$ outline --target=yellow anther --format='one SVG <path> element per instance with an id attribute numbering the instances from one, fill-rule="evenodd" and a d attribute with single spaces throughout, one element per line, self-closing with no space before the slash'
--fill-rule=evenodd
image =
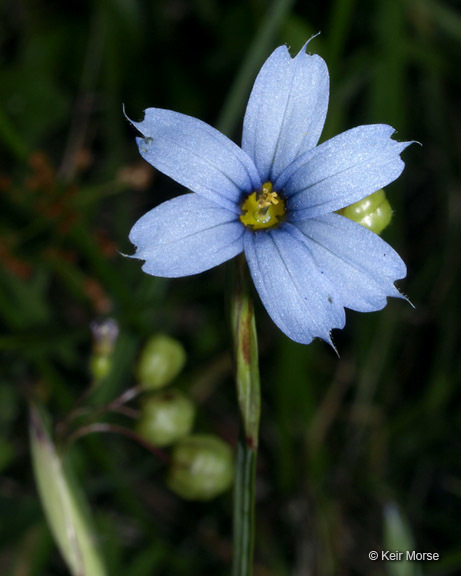
<path id="1" fill-rule="evenodd" d="M 285 205 L 283 200 L 276 191 L 272 191 L 272 182 L 265 182 L 259 191 L 254 192 L 248 196 L 242 205 L 242 212 L 240 219 L 243 224 L 250 227 L 255 230 L 275 227 L 279 225 L 285 214 Z"/>
<path id="2" fill-rule="evenodd" d="M 275 205 L 279 203 L 279 197 L 277 193 L 272 191 L 272 182 L 265 182 L 257 194 L 258 204 L 260 208 L 264 208 L 273 204 Z"/>

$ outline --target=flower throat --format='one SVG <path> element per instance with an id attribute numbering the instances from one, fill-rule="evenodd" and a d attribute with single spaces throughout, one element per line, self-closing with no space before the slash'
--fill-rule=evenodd
<path id="1" fill-rule="evenodd" d="M 241 206 L 242 210 L 240 217 L 241 222 L 246 226 L 252 228 L 253 230 L 266 229 L 277 227 L 281 222 L 285 214 L 285 204 L 283 199 L 277 192 L 272 190 L 272 182 L 267 182 L 262 185 L 260 190 L 254 192 L 247 197 Z"/>

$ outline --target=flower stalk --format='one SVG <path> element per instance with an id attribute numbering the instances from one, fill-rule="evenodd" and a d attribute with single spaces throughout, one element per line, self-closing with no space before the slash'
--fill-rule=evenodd
<path id="1" fill-rule="evenodd" d="M 240 414 L 240 432 L 237 453 L 234 492 L 234 531 L 233 576 L 251 576 L 253 571 L 254 530 L 255 516 L 255 485 L 261 398 L 258 359 L 258 347 L 253 305 L 250 294 L 248 274 L 244 259 L 241 257 L 236 260 L 232 304 L 232 321 L 236 386 L 237 396 Z"/>

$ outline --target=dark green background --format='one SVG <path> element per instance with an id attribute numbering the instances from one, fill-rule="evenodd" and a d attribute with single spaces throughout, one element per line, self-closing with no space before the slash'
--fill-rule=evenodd
<path id="1" fill-rule="evenodd" d="M 230 133 L 238 142 L 245 101 L 257 69 L 275 46 L 287 42 L 294 54 L 314 32 L 322 31 L 308 48 L 326 58 L 331 77 L 330 111 L 322 140 L 359 124 L 386 122 L 398 129 L 398 139 L 421 141 L 404 152 L 406 171 L 386 192 L 395 212 L 392 226 L 383 235 L 408 263 L 408 277 L 398 284 L 416 306 L 393 300 L 384 311 L 366 315 L 350 312 L 345 330 L 334 335 L 341 359 L 320 340 L 307 347 L 292 343 L 275 328 L 258 302 L 257 315 L 260 336 L 263 406 L 257 501 L 256 576 L 454 574 L 461 573 L 460 520 L 461 515 L 459 314 L 461 189 L 459 178 L 461 144 L 459 55 L 461 42 L 460 2 L 436 0 L 350 0 L 293 2 L 279 19 L 266 20 L 271 4 L 265 1 L 171 0 L 55 1 L 3 0 L 0 4 L 0 574 L 7 576 L 61 576 L 68 573 L 51 539 L 34 486 L 28 449 L 27 398 L 39 397 L 57 422 L 65 416 L 89 383 L 90 322 L 101 315 L 116 317 L 121 331 L 112 373 L 103 383 L 98 401 L 105 402 L 135 383 L 133 371 L 142 342 L 158 331 L 171 334 L 185 345 L 189 360 L 177 383 L 198 401 L 197 431 L 212 432 L 235 444 L 238 427 L 231 368 L 229 330 L 224 318 L 226 279 L 224 266 L 193 278 L 165 281 L 143 275 L 138 262 L 120 256 L 133 251 L 127 238 L 131 226 L 145 211 L 181 191 L 178 186 L 141 162 L 135 143 L 135 131 L 121 114 L 123 102 L 130 117 L 138 120 L 147 106 L 166 107 L 217 124 L 227 109 Z M 165 488 L 165 464 L 126 438 L 108 435 L 82 439 L 71 449 L 76 472 L 94 510 L 100 541 L 112 576 L 228 574 L 231 554 L 231 493 L 205 504 L 183 502 Z M 368 561 L 369 550 L 408 548 L 412 539 L 416 551 L 440 553 L 439 562 L 405 565 Z M 236 100 L 229 105 L 230 88 L 250 53 L 254 65 L 242 73 Z M 388 520 L 390 510 L 396 510 L 408 536 L 404 539 Z M 138 186 L 126 175 L 133 166 L 141 180 Z M 263 41 L 260 55 L 251 51 L 257 38 Z"/>

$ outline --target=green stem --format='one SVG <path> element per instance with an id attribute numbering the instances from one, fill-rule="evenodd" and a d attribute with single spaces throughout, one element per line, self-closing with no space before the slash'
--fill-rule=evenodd
<path id="1" fill-rule="evenodd" d="M 254 526 L 255 517 L 254 506 L 255 484 L 260 412 L 260 388 L 257 338 L 253 307 L 249 290 L 248 274 L 244 258 L 240 257 L 236 261 L 232 307 L 232 320 L 237 397 L 240 411 L 241 425 L 237 455 L 234 495 L 234 531 L 233 576 L 251 576 L 253 572 Z"/>
<path id="2" fill-rule="evenodd" d="M 253 566 L 255 510 L 254 503 L 255 481 L 256 473 L 257 451 L 248 447 L 243 437 L 238 443 L 234 497 L 234 538 L 233 561 L 233 576 L 251 576 L 253 573 Z"/>

